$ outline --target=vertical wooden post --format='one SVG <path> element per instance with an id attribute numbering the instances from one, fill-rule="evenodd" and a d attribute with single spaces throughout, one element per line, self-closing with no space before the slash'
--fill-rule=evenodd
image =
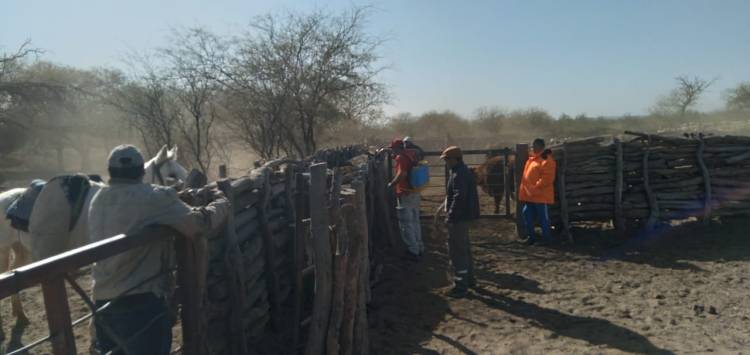
<path id="1" fill-rule="evenodd" d="M 624 169 L 623 148 L 621 140 L 615 137 L 614 141 L 616 158 L 616 164 L 615 168 L 616 176 L 614 199 L 614 226 L 619 234 L 622 235 L 625 231 L 625 222 L 623 214 L 623 209 L 622 205 L 623 201 L 624 177 Z"/>
<path id="2" fill-rule="evenodd" d="M 510 199 L 512 191 L 511 186 L 512 182 L 510 177 L 508 168 L 509 164 L 509 153 L 508 148 L 504 149 L 503 174 L 504 195 L 505 205 L 505 216 L 510 218 Z"/>
<path id="3" fill-rule="evenodd" d="M 650 146 L 651 140 L 649 136 L 648 140 L 648 144 L 644 147 L 644 151 L 642 165 L 643 183 L 650 210 L 649 216 L 645 226 L 649 230 L 654 228 L 659 218 L 659 207 L 656 195 L 655 195 L 650 186 L 649 168 Z"/>
<path id="4" fill-rule="evenodd" d="M 516 198 L 516 223 L 518 236 L 522 238 L 526 236 L 522 213 L 522 202 L 517 198 L 520 194 L 520 185 L 526 161 L 528 160 L 528 152 L 529 148 L 528 144 L 516 144 L 515 176 Z"/>
<path id="5" fill-rule="evenodd" d="M 705 149 L 705 142 L 701 134 L 698 149 L 696 153 L 696 158 L 702 174 L 704 185 L 704 211 L 703 222 L 705 225 L 709 225 L 712 211 L 712 192 L 710 175 L 709 171 L 706 166 L 705 162 L 703 158 L 703 154 Z"/>
<path id="6" fill-rule="evenodd" d="M 270 229 L 268 215 L 268 207 L 270 203 L 271 195 L 270 170 L 264 167 L 263 174 L 263 183 L 262 192 L 263 196 L 258 208 L 259 210 L 259 220 L 261 224 L 261 232 L 263 240 L 265 253 L 265 275 L 271 311 L 271 322 L 275 330 L 281 330 L 281 305 L 279 285 L 278 274 L 275 268 L 276 264 L 276 252 L 272 232 Z"/>
<path id="7" fill-rule="evenodd" d="M 563 143 L 562 155 L 561 160 L 561 165 L 557 172 L 557 176 L 559 177 L 559 189 L 558 193 L 560 200 L 561 212 L 561 218 L 563 227 L 562 236 L 567 238 L 570 243 L 574 242 L 570 229 L 570 225 L 566 186 L 567 162 L 568 158 L 567 147 L 567 143 Z"/>
<path id="8" fill-rule="evenodd" d="M 223 179 L 226 178 L 227 178 L 227 169 L 226 165 L 223 164 L 219 166 L 219 178 Z"/>
<path id="9" fill-rule="evenodd" d="M 181 321 L 183 336 L 183 353 L 187 355 L 197 355 L 205 353 L 207 349 L 205 341 L 205 330 L 201 325 L 203 312 L 202 311 L 204 288 L 205 282 L 199 282 L 199 278 L 205 279 L 206 275 L 200 266 L 207 263 L 201 259 L 208 257 L 205 254 L 206 248 L 197 244 L 201 242 L 206 242 L 206 240 L 194 241 L 185 237 L 179 236 L 175 240 L 178 268 L 178 284 L 181 295 L 182 306 L 181 311 Z"/>
<path id="10" fill-rule="evenodd" d="M 325 348 L 325 342 L 330 314 L 332 290 L 332 260 L 329 230 L 329 216 L 327 202 L 327 164 L 321 163 L 310 166 L 311 181 L 309 197 L 311 221 L 311 228 L 313 240 L 313 248 L 315 263 L 315 295 L 313 305 L 313 312 L 306 349 L 306 355 L 321 355 Z"/>
<path id="11" fill-rule="evenodd" d="M 387 168 L 387 174 L 388 180 L 389 182 L 393 180 L 394 176 L 393 167 L 393 158 L 392 153 L 388 150 L 387 156 L 387 160 L 386 164 Z"/>
<path id="12" fill-rule="evenodd" d="M 67 294 L 65 286 L 65 281 L 61 276 L 50 280 L 42 284 L 42 289 L 46 313 L 53 351 L 54 355 L 63 355 L 76 354 L 76 350 L 75 339 L 73 334 Z"/>
<path id="13" fill-rule="evenodd" d="M 358 299 L 352 299 L 352 301 L 357 303 L 354 325 L 353 340 L 353 354 L 365 355 L 369 354 L 369 331 L 367 315 L 367 306 L 370 288 L 369 280 L 370 278 L 370 259 L 368 246 L 370 237 L 367 226 L 367 218 L 366 191 L 364 182 L 357 180 L 350 185 L 356 190 L 355 201 L 355 214 L 352 221 L 355 228 L 350 228 L 350 233 L 354 233 L 355 238 L 359 239 L 359 257 L 357 261 L 360 265 L 358 281 L 359 285 Z"/>
<path id="14" fill-rule="evenodd" d="M 217 186 L 224 193 L 231 203 L 233 207 L 228 219 L 225 234 L 225 243 L 224 266 L 227 277 L 227 283 L 229 286 L 229 295 L 230 332 L 229 337 L 232 354 L 243 355 L 248 353 L 248 346 L 242 317 L 245 307 L 245 278 L 243 270 L 243 266 L 242 254 L 237 243 L 236 226 L 234 220 L 234 214 L 235 196 L 229 180 L 224 179 L 217 182 Z"/>
<path id="15" fill-rule="evenodd" d="M 295 277 L 294 286 L 294 297 L 293 324 L 294 326 L 292 335 L 293 341 L 293 353 L 298 353 L 300 334 L 302 311 L 304 299 L 303 294 L 304 287 L 303 280 L 303 274 L 305 259 L 305 240 L 308 236 L 305 220 L 309 215 L 308 209 L 307 190 L 307 182 L 302 174 L 297 173 L 295 177 L 296 185 L 294 202 L 295 216 L 295 235 L 293 239 L 294 255 L 294 273 Z"/>

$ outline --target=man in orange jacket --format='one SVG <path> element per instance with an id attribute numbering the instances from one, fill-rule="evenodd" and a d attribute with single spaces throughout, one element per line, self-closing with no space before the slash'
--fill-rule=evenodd
<path id="1" fill-rule="evenodd" d="M 556 163 L 552 156 L 551 150 L 545 150 L 545 143 L 543 139 L 538 138 L 533 141 L 531 154 L 525 165 L 521 181 L 519 193 L 519 199 L 523 204 L 522 214 L 525 224 L 525 229 L 527 237 L 526 242 L 531 245 L 538 242 L 534 232 L 535 220 L 539 218 L 543 233 L 544 242 L 548 243 L 552 241 L 550 229 L 549 205 L 554 204 L 554 183 L 556 172 Z"/>

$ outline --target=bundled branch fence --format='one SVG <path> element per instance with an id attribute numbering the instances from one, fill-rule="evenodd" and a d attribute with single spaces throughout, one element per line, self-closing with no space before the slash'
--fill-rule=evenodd
<path id="1" fill-rule="evenodd" d="M 633 227 L 652 228 L 660 222 L 686 219 L 691 217 L 703 219 L 707 223 L 713 216 L 750 215 L 750 137 L 728 136 L 706 137 L 702 135 L 689 135 L 685 137 L 670 137 L 631 132 L 626 132 L 625 137 L 633 138 L 625 141 L 617 137 L 598 137 L 565 143 L 552 148 L 557 163 L 556 194 L 556 204 L 551 211 L 552 222 L 561 228 L 564 234 L 569 235 L 571 223 L 580 222 L 611 222 L 617 230 L 623 231 Z"/>
<path id="2" fill-rule="evenodd" d="M 392 245 L 397 235 L 393 196 L 386 188 L 386 156 L 370 155 L 361 146 L 322 151 L 307 161 L 280 160 L 268 163 L 244 177 L 222 180 L 214 184 L 230 197 L 235 211 L 225 231 L 208 239 L 207 286 L 204 319 L 207 329 L 207 352 L 213 354 L 247 354 L 272 351 L 313 354 L 366 354 L 368 347 L 366 304 L 370 301 L 370 288 L 378 281 L 381 270 L 383 252 Z M 273 349 L 268 348 L 269 339 L 274 339 Z"/>

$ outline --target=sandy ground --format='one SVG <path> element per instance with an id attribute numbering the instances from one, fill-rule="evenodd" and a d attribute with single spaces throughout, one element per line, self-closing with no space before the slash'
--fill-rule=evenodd
<path id="1" fill-rule="evenodd" d="M 480 221 L 471 232 L 479 285 L 467 298 L 456 300 L 444 295 L 451 287 L 445 236 L 424 226 L 428 251 L 421 263 L 415 264 L 394 258 L 384 272 L 386 279 L 376 288 L 370 317 L 373 353 L 380 354 L 657 354 L 750 353 L 750 301 L 748 294 L 750 283 L 750 244 L 746 222 L 740 220 L 716 225 L 707 230 L 696 224 L 689 224 L 643 237 L 649 242 L 644 246 L 617 242 L 609 233 L 595 230 L 578 232 L 581 246 L 528 247 L 516 240 L 514 225 L 507 221 Z"/>

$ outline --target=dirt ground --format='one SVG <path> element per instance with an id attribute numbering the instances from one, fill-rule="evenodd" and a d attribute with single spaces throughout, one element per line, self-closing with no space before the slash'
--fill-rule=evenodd
<path id="1" fill-rule="evenodd" d="M 31 344 L 38 340 L 49 336 L 47 321 L 41 287 L 37 286 L 23 291 L 21 297 L 25 312 L 29 319 L 31 324 L 24 324 L 18 323 L 11 313 L 10 298 L 4 299 L 0 302 L 0 314 L 2 318 L 2 338 L 0 338 L 0 354 L 5 354 Z M 79 295 L 68 285 L 67 290 L 72 322 L 76 321 L 89 313 L 89 309 Z M 78 354 L 89 354 L 90 337 L 87 319 L 74 327 L 74 333 Z M 91 282 L 90 272 L 83 269 L 76 282 L 90 294 Z M 49 342 L 45 342 L 22 354 L 51 354 L 51 347 Z M 178 349 L 181 339 L 181 331 L 179 322 L 173 327 L 173 339 L 172 350 Z"/>
<path id="2" fill-rule="evenodd" d="M 451 286 L 445 235 L 434 233 L 428 224 L 423 225 L 428 254 L 417 264 L 394 258 L 386 267 L 383 282 L 374 290 L 371 316 L 371 340 L 374 354 L 657 354 L 750 353 L 750 243 L 747 222 L 739 221 L 716 223 L 706 230 L 696 223 L 686 224 L 639 237 L 639 244 L 617 242 L 611 233 L 596 230 L 578 231 L 579 244 L 575 246 L 528 247 L 517 240 L 513 223 L 506 221 L 479 221 L 471 231 L 471 236 L 479 286 L 464 299 L 450 299 L 445 294 Z"/>

